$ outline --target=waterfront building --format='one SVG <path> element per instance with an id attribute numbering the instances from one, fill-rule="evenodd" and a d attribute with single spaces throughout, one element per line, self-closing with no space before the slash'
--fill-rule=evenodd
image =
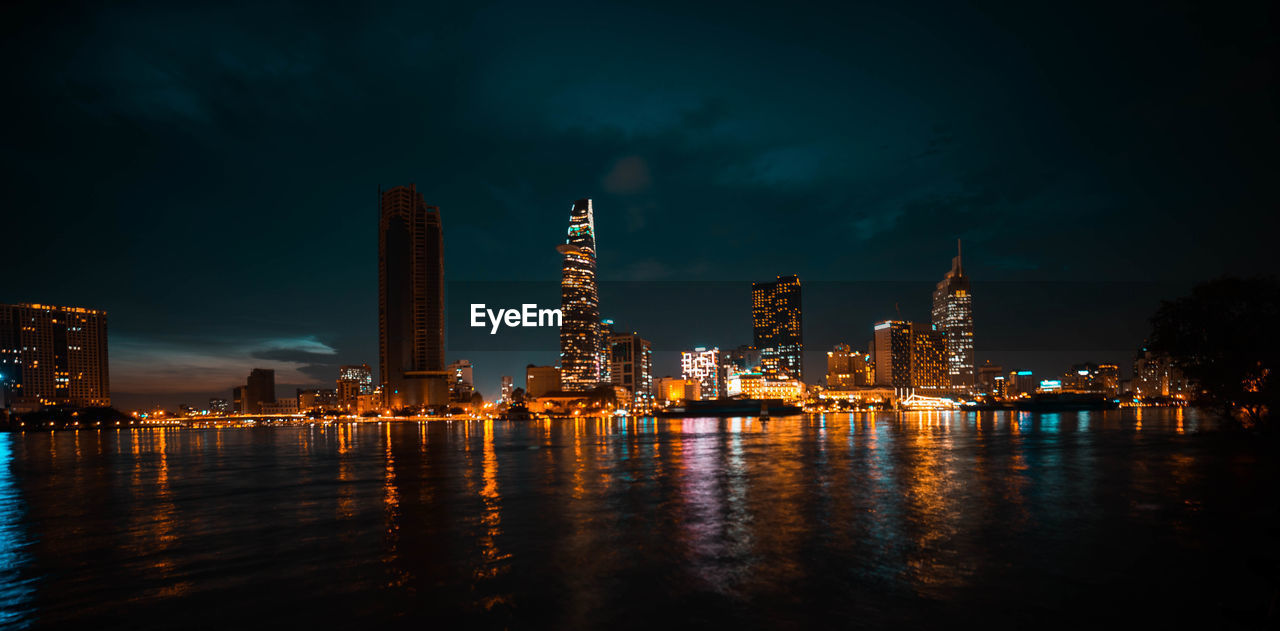
<path id="1" fill-rule="evenodd" d="M 847 344 L 836 344 L 832 351 L 827 352 L 827 371 L 826 380 L 828 388 L 839 389 L 846 389 L 869 386 L 874 383 L 874 362 L 869 354 L 855 351 Z"/>
<path id="2" fill-rule="evenodd" d="M 1166 355 L 1158 354 L 1143 348 L 1134 359 L 1132 386 L 1135 396 L 1142 398 L 1185 398 L 1190 392 L 1189 384 L 1182 373 Z"/>
<path id="3" fill-rule="evenodd" d="M 375 388 L 371 368 L 366 364 L 359 365 L 346 365 L 339 367 L 338 382 L 349 382 L 352 388 L 356 389 L 356 394 L 370 394 L 374 392 Z"/>
<path id="4" fill-rule="evenodd" d="M 875 369 L 875 385 L 900 389 L 911 388 L 912 323 L 903 321 L 884 321 L 874 325 L 872 345 Z"/>
<path id="5" fill-rule="evenodd" d="M 1012 399 L 1017 398 L 1025 394 L 1029 396 L 1032 393 L 1037 389 L 1038 383 L 1035 379 L 1032 371 L 1028 370 L 1017 370 L 1009 373 L 1005 385 L 1005 398 Z"/>
<path id="6" fill-rule="evenodd" d="M 527 398 L 534 399 L 544 396 L 548 393 L 562 390 L 561 370 L 554 366 L 536 366 L 531 364 L 526 367 L 526 382 L 525 389 Z"/>
<path id="7" fill-rule="evenodd" d="M 249 374 L 244 394 L 244 410 L 248 413 L 256 413 L 261 412 L 264 405 L 272 403 L 276 401 L 275 381 L 274 370 L 270 369 L 254 368 Z"/>
<path id="8" fill-rule="evenodd" d="M 913 324 L 913 346 L 911 358 L 911 383 L 913 388 L 926 391 L 939 392 L 955 388 L 949 379 L 947 369 L 946 341 L 943 333 L 932 328 Z M 970 374 L 970 381 L 972 381 L 972 371 Z M 972 387 L 971 382 L 967 389 Z"/>
<path id="9" fill-rule="evenodd" d="M 731 397 L 740 397 L 750 399 L 781 399 L 785 401 L 798 401 L 803 399 L 805 394 L 804 384 L 799 379 L 785 378 L 771 378 L 765 374 L 757 372 L 736 374 L 731 376 L 726 386 L 726 394 Z"/>
<path id="10" fill-rule="evenodd" d="M 1063 376 L 1061 380 L 1065 390 L 1079 392 L 1098 393 L 1116 397 L 1119 393 L 1119 371 L 1118 366 L 1111 364 L 1082 363 L 1073 365 Z"/>
<path id="11" fill-rule="evenodd" d="M 0 305 L 0 390 L 8 406 L 16 411 L 32 410 L 49 405 L 69 405 L 79 407 L 110 406 L 106 312 L 93 309 L 22 303 Z"/>
<path id="12" fill-rule="evenodd" d="M 448 385 L 450 401 L 456 403 L 470 403 L 474 391 L 473 370 L 471 363 L 465 359 L 461 359 L 449 364 L 446 371 L 449 379 Z"/>
<path id="13" fill-rule="evenodd" d="M 591 199 L 579 199 L 571 207 L 569 227 L 565 242 L 556 248 L 563 255 L 560 343 L 560 380 L 562 389 L 569 392 L 583 392 L 591 390 L 601 382 L 600 325 L 596 267 L 596 244 Z"/>
<path id="14" fill-rule="evenodd" d="M 976 382 L 976 386 L 981 393 L 997 396 L 1002 396 L 1003 393 L 996 393 L 997 385 L 1003 387 L 1003 377 L 1004 371 L 1003 366 L 992 364 L 988 359 L 984 364 L 977 369 Z M 999 378 L 999 384 L 996 383 Z"/>
<path id="15" fill-rule="evenodd" d="M 771 378 L 787 377 L 803 380 L 803 349 L 801 295 L 801 286 L 797 276 L 777 276 L 776 282 L 753 282 L 752 293 L 752 309 L 754 344 L 761 351 L 761 371 Z"/>
<path id="16" fill-rule="evenodd" d="M 380 191 L 379 254 L 379 303 L 380 381 L 387 406 L 394 409 L 444 404 L 447 400 L 448 392 L 444 358 L 444 287 L 442 226 L 439 208 L 427 205 L 413 184 Z"/>
<path id="17" fill-rule="evenodd" d="M 337 389 L 322 389 L 297 389 L 296 393 L 297 399 L 297 410 L 304 411 L 327 411 L 339 409 L 339 403 Z"/>
<path id="18" fill-rule="evenodd" d="M 908 321 L 885 321 L 875 324 L 872 345 L 872 353 L 876 386 L 937 392 L 948 387 L 945 358 L 945 341 L 943 335 L 930 326 L 918 325 Z"/>
<path id="19" fill-rule="evenodd" d="M 209 398 L 209 412 L 216 415 L 225 415 L 233 413 L 235 411 L 232 406 L 232 402 L 227 399 L 221 398 Z"/>
<path id="20" fill-rule="evenodd" d="M 290 398 L 263 402 L 260 406 L 258 413 L 266 415 L 291 415 L 299 413 L 298 398 Z"/>
<path id="21" fill-rule="evenodd" d="M 376 388 L 373 382 L 373 376 L 370 367 L 366 364 L 359 365 L 344 365 L 339 368 L 339 373 L 336 383 L 336 394 L 339 406 L 349 412 L 355 412 L 360 406 L 361 397 L 368 397 L 374 394 Z"/>
<path id="22" fill-rule="evenodd" d="M 248 402 L 247 388 L 244 386 L 237 386 L 233 388 L 232 403 L 234 412 L 242 414 L 250 413 Z"/>
<path id="23" fill-rule="evenodd" d="M 655 388 L 657 403 L 663 405 L 692 400 L 700 400 L 700 382 L 693 379 L 681 379 L 669 377 L 664 377 L 656 381 Z"/>
<path id="24" fill-rule="evenodd" d="M 974 360 L 974 331 L 970 282 L 963 270 L 959 241 L 957 241 L 957 255 L 952 260 L 952 268 L 937 285 L 933 295 L 932 318 L 933 328 L 941 333 L 944 339 L 947 386 L 956 391 L 968 391 L 975 385 Z"/>
<path id="25" fill-rule="evenodd" d="M 716 399 L 723 395 L 723 391 L 720 349 L 715 348 L 698 347 L 690 351 L 683 351 L 681 360 L 682 374 L 682 379 L 698 381 L 699 385 L 699 390 L 703 399 Z"/>
<path id="26" fill-rule="evenodd" d="M 613 385 L 625 388 L 631 393 L 629 410 L 633 413 L 645 413 L 653 408 L 652 353 L 650 342 L 641 338 L 636 332 L 627 334 L 615 333 L 609 337 L 610 359 L 610 371 Z"/>

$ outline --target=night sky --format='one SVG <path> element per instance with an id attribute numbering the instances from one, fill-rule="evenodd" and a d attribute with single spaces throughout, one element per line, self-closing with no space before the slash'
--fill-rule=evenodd
<path id="1" fill-rule="evenodd" d="M 486 296 L 468 281 L 526 283 L 556 300 L 558 254 L 573 199 L 594 198 L 602 278 L 616 285 L 602 297 L 602 313 L 655 342 L 658 376 L 679 372 L 670 352 L 697 342 L 728 347 L 750 342 L 749 282 L 795 273 L 806 283 L 807 381 L 820 382 L 821 352 L 838 340 L 864 346 L 875 318 L 927 318 L 931 287 L 949 267 L 958 237 L 974 284 L 978 358 L 1050 372 L 1071 361 L 1128 361 L 1158 301 L 1220 274 L 1274 273 L 1278 160 L 1276 4 L 1114 6 L 938 3 L 901 7 L 676 3 L 629 9 L 597 2 L 378 6 L 257 3 L 241 8 L 175 3 L 108 5 L 43 2 L 4 9 L 5 120 L 2 302 L 44 302 L 106 309 L 110 313 L 111 391 L 119 407 L 204 401 L 229 394 L 254 366 L 275 368 L 281 396 L 298 386 L 331 386 L 339 363 L 377 363 L 377 189 L 414 182 L 442 212 L 450 296 L 450 357 L 474 361 L 479 390 L 492 399 L 501 374 L 523 375 L 524 364 L 555 362 L 554 334 L 529 351 L 466 342 L 458 336 L 461 292 Z M 700 304 L 703 285 L 742 295 Z M 674 306 L 655 287 L 690 294 Z"/>

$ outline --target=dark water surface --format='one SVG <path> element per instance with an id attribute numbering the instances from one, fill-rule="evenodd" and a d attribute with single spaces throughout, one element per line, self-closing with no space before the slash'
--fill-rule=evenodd
<path id="1" fill-rule="evenodd" d="M 0 435 L 0 626 L 153 628 L 230 627 L 546 627 L 550 628 L 1004 626 L 1032 623 L 1049 626 L 1211 622 L 1212 626 L 1256 625 L 1274 597 L 1277 528 L 1276 465 L 1269 452 L 1237 435 L 1210 430 L 1193 410 L 1125 411 L 1074 414 L 880 413 L 785 419 L 645 419 L 525 423 L 481 422 L 207 430 L 149 429 Z"/>

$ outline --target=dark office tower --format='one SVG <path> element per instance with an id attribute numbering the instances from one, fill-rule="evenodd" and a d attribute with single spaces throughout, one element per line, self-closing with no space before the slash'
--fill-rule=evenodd
<path id="1" fill-rule="evenodd" d="M 29 410 L 48 405 L 67 405 L 85 407 L 110 405 L 107 352 L 106 312 L 78 307 L 64 307 L 40 304 L 0 305 L 0 405 L 5 403 L 16 410 Z"/>
<path id="2" fill-rule="evenodd" d="M 261 412 L 263 404 L 272 404 L 276 401 L 274 370 L 254 368 L 249 375 L 244 395 L 244 401 L 245 411 L 249 413 L 257 413 Z"/>
<path id="3" fill-rule="evenodd" d="M 947 382 L 952 390 L 969 390 L 975 385 L 974 334 L 971 291 L 969 278 L 963 272 L 959 240 L 957 246 L 957 256 L 952 259 L 952 268 L 937 285 L 933 297 L 932 320 L 935 329 L 941 333 L 945 341 L 945 353 Z"/>
<path id="4" fill-rule="evenodd" d="M 561 389 L 570 392 L 582 392 L 596 387 L 601 381 L 601 359 L 599 335 L 600 322 L 596 274 L 596 247 L 591 199 L 579 199 L 572 206 L 566 242 L 556 248 L 563 256 L 561 346 Z"/>
<path id="5" fill-rule="evenodd" d="M 784 375 L 803 381 L 803 352 L 801 306 L 801 286 L 797 276 L 778 276 L 776 282 L 753 283 L 752 308 L 754 331 L 754 346 L 760 349 L 761 367 L 766 376 L 773 377 Z"/>
<path id="6" fill-rule="evenodd" d="M 441 218 L 437 207 L 428 206 L 414 185 L 397 187 L 380 192 L 379 271 L 380 381 L 388 407 L 395 409 L 448 403 L 448 394 L 444 356 L 444 285 Z"/>

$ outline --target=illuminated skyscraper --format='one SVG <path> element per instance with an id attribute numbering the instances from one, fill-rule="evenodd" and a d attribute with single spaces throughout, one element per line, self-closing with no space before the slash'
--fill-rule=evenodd
<path id="1" fill-rule="evenodd" d="M 698 347 L 691 351 L 683 351 L 681 360 L 682 378 L 686 380 L 696 380 L 699 384 L 699 390 L 703 399 L 715 399 L 720 397 L 724 394 L 722 380 L 724 376 L 721 367 L 721 356 L 719 348 L 712 348 Z"/>
<path id="2" fill-rule="evenodd" d="M 911 374 L 912 326 L 910 322 L 900 321 L 886 321 L 875 324 L 872 344 L 875 369 L 875 385 L 897 388 L 911 388 Z"/>
<path id="3" fill-rule="evenodd" d="M 598 361 L 600 368 L 600 383 L 613 383 L 610 372 L 612 363 L 611 356 L 610 339 L 614 332 L 614 322 L 610 319 L 601 319 L 597 336 L 599 341 Z"/>
<path id="4" fill-rule="evenodd" d="M 634 333 L 615 333 L 610 336 L 609 341 L 612 385 L 625 387 L 631 394 L 630 411 L 634 413 L 645 413 L 653 408 L 652 354 L 650 342 L 641 338 L 638 334 Z"/>
<path id="5" fill-rule="evenodd" d="M 448 395 L 444 357 L 444 287 L 441 216 L 437 207 L 428 206 L 414 185 L 397 187 L 380 192 L 379 269 L 380 380 L 387 405 L 394 409 L 446 403 Z"/>
<path id="6" fill-rule="evenodd" d="M 945 345 L 943 335 L 930 327 L 903 321 L 885 321 L 875 325 L 872 352 L 874 363 L 875 385 L 904 389 L 920 389 L 926 391 L 934 391 L 946 388 Z"/>
<path id="7" fill-rule="evenodd" d="M 0 395 L 7 391 L 7 396 L 0 396 L 14 409 L 34 409 L 47 405 L 66 404 L 81 407 L 110 406 L 107 351 L 106 312 L 98 310 L 37 304 L 0 305 Z"/>
<path id="8" fill-rule="evenodd" d="M 580 199 L 575 202 L 571 210 L 569 226 L 565 243 L 556 248 L 563 255 L 561 346 L 560 360 L 561 389 L 570 392 L 584 392 L 596 387 L 601 382 L 600 323 L 596 271 L 596 246 L 591 199 Z"/>
<path id="9" fill-rule="evenodd" d="M 945 343 L 947 383 L 951 389 L 969 390 L 975 385 L 974 362 L 974 332 L 970 284 L 969 278 L 963 272 L 959 240 L 957 246 L 957 256 L 952 259 L 952 268 L 937 285 L 933 297 L 932 320 L 935 329 L 942 333 Z"/>
<path id="10" fill-rule="evenodd" d="M 778 276 L 776 282 L 753 283 L 752 300 L 752 310 L 755 346 L 761 350 L 761 369 L 767 377 L 773 378 L 784 374 L 802 381 L 803 363 L 802 320 L 801 315 L 801 286 L 797 276 Z"/>

